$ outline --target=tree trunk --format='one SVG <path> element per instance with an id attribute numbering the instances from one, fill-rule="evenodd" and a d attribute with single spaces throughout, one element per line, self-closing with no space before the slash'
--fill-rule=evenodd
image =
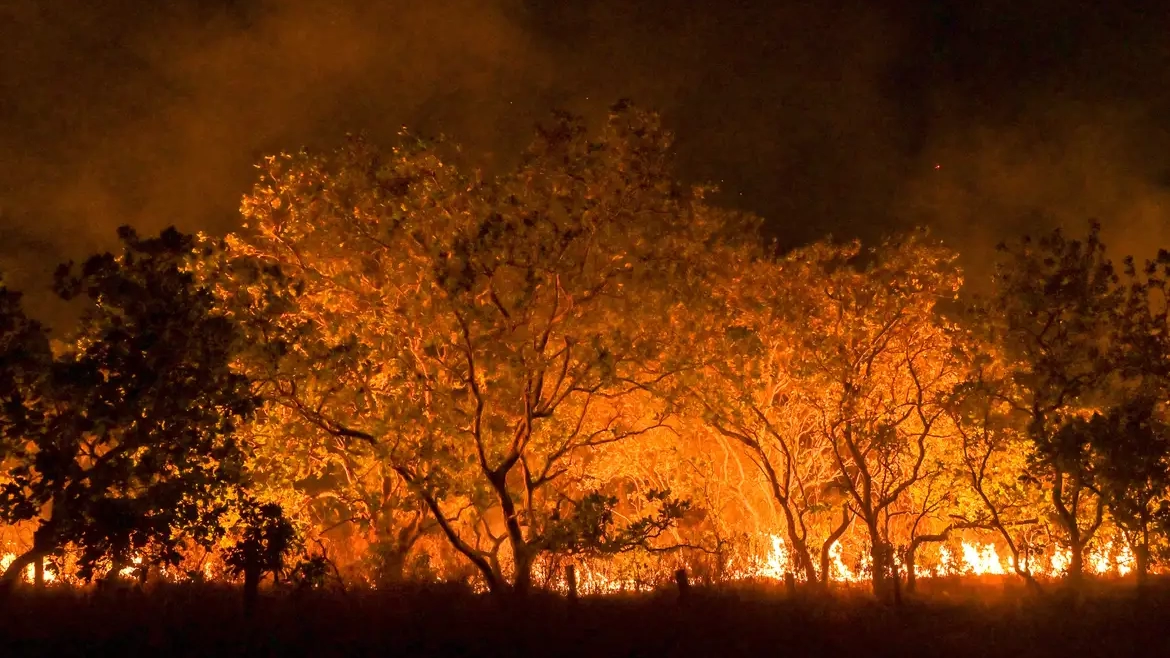
<path id="1" fill-rule="evenodd" d="M 852 516 L 849 511 L 848 505 L 842 505 L 842 521 L 833 531 L 822 546 L 820 558 L 821 562 L 821 578 L 820 587 L 827 590 L 831 581 L 830 552 L 832 545 L 836 543 L 848 528 L 852 520 Z"/>
<path id="2" fill-rule="evenodd" d="M 43 589 L 45 584 L 44 575 L 44 561 L 43 557 L 39 556 L 33 561 L 34 571 L 34 586 L 38 589 Z"/>
<path id="3" fill-rule="evenodd" d="M 1011 562 L 1013 570 L 1019 577 L 1023 579 L 1029 590 L 1034 594 L 1041 594 L 1043 589 L 1030 571 L 1030 567 L 1026 568 L 1021 564 L 1020 553 L 1020 549 L 1016 548 L 1014 543 L 1009 542 L 1009 549 L 1012 554 Z"/>
<path id="4" fill-rule="evenodd" d="M 259 585 L 261 578 L 261 572 L 258 566 L 248 565 L 245 569 L 245 575 L 243 591 L 244 605 L 244 611 L 245 615 L 250 617 L 254 614 L 258 600 L 258 595 Z"/>
<path id="5" fill-rule="evenodd" d="M 1084 545 L 1079 541 L 1073 540 L 1069 542 L 1070 560 L 1067 576 L 1069 584 L 1075 587 L 1079 587 L 1083 583 L 1084 567 Z"/>
<path id="6" fill-rule="evenodd" d="M 571 603 L 577 603 L 578 599 L 578 587 L 575 567 L 572 563 L 566 566 L 565 574 L 568 592 L 567 591 L 568 599 Z"/>
<path id="7" fill-rule="evenodd" d="M 871 539 L 871 581 L 873 594 L 881 601 L 888 601 L 889 575 L 889 546 L 881 540 L 876 527 L 869 527 Z"/>
<path id="8" fill-rule="evenodd" d="M 1134 548 L 1135 564 L 1135 573 L 1137 585 L 1140 590 L 1144 590 L 1148 582 L 1149 560 L 1149 556 L 1148 535 L 1147 538 L 1143 538 L 1142 542 Z"/>
<path id="9" fill-rule="evenodd" d="M 524 597 L 528 595 L 531 589 L 532 581 L 532 565 L 533 559 L 528 553 L 528 549 L 518 549 L 514 546 L 514 568 L 512 592 L 516 597 Z"/>
<path id="10" fill-rule="evenodd" d="M 913 594 L 916 590 L 916 551 L 918 544 L 913 540 L 905 553 L 905 559 L 904 557 L 906 576 L 906 584 L 905 589 L 908 594 Z"/>
<path id="11" fill-rule="evenodd" d="M 0 578 L 0 596 L 7 594 L 20 582 L 21 576 L 28 567 L 44 558 L 45 551 L 38 549 L 34 548 L 17 557 L 8 567 Z"/>

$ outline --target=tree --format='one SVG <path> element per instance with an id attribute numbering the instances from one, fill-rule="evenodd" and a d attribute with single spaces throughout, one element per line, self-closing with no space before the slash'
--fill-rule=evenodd
<path id="1" fill-rule="evenodd" d="M 40 324 L 26 316 L 22 310 L 20 293 L 8 289 L 0 276 L 0 462 L 7 458 L 10 450 L 18 449 L 26 436 L 31 433 L 41 420 L 38 413 L 38 401 L 52 357 L 46 332 Z"/>
<path id="2" fill-rule="evenodd" d="M 1170 494 L 1170 425 L 1164 419 L 1164 402 L 1150 397 L 1131 398 L 1102 414 L 1095 414 L 1087 424 L 1090 445 L 1094 454 L 1094 480 L 1115 524 L 1120 527 L 1134 555 L 1135 571 L 1139 584 L 1145 584 L 1149 572 L 1151 537 L 1157 530 L 1161 508 Z"/>
<path id="3" fill-rule="evenodd" d="M 864 254 L 857 245 L 842 247 L 818 245 L 792 256 L 788 262 L 789 276 L 799 288 L 788 310 L 793 320 L 788 341 L 792 352 L 791 368 L 801 403 L 812 410 L 812 431 L 820 435 L 828 447 L 828 456 L 853 514 L 864 524 L 870 545 L 872 587 L 876 595 L 885 598 L 892 593 L 893 550 L 890 544 L 890 521 L 897 516 L 897 504 L 914 486 L 939 474 L 944 467 L 940 456 L 947 450 L 942 399 L 959 374 L 950 355 L 949 335 L 936 307 L 955 298 L 962 280 L 953 265 L 955 254 L 913 233 L 900 240 L 890 240 Z"/>
<path id="4" fill-rule="evenodd" d="M 286 518 L 280 505 L 275 503 L 261 503 L 253 499 L 239 500 L 240 520 L 240 537 L 225 553 L 224 562 L 233 576 L 244 575 L 244 607 L 247 614 L 254 612 L 258 596 L 260 581 L 266 573 L 278 574 L 284 569 L 286 557 L 295 547 L 297 532 L 292 523 Z"/>
<path id="5" fill-rule="evenodd" d="M 701 369 L 680 380 L 682 397 L 713 431 L 718 437 L 733 442 L 759 471 L 781 515 L 787 542 L 793 554 L 793 566 L 810 585 L 829 582 L 830 549 L 848 528 L 854 516 L 833 485 L 838 477 L 827 436 L 816 431 L 815 409 L 803 398 L 801 384 L 794 370 L 796 333 L 803 330 L 793 312 L 797 305 L 796 294 L 808 282 L 790 269 L 800 256 L 780 262 L 748 250 L 726 254 L 721 263 L 714 263 L 718 306 L 707 310 L 713 315 L 702 322 L 711 326 L 706 343 L 695 347 L 708 356 Z"/>
<path id="6" fill-rule="evenodd" d="M 36 433 L 44 421 L 41 403 L 52 357 L 46 332 L 41 325 L 24 314 L 20 294 L 7 288 L 0 276 L 0 486 L 6 486 L 10 481 L 6 474 L 19 463 L 20 455 L 25 449 L 28 437 Z M 43 583 L 43 560 L 34 560 L 37 585 Z"/>
<path id="7" fill-rule="evenodd" d="M 1104 413 L 1094 414 L 1088 426 L 1096 483 L 1115 523 L 1120 527 L 1135 557 L 1135 570 L 1139 584 L 1145 584 L 1150 564 L 1151 535 L 1158 528 L 1161 509 L 1170 497 L 1170 424 L 1166 419 L 1166 401 L 1170 396 L 1170 298 L 1167 288 L 1170 272 L 1170 254 L 1164 251 L 1138 271 L 1131 257 L 1125 260 L 1127 284 L 1121 289 L 1124 298 L 1119 312 L 1110 324 L 1111 359 L 1114 372 L 1112 386 L 1121 394 Z"/>
<path id="8" fill-rule="evenodd" d="M 93 256 L 78 269 L 65 265 L 56 272 L 57 295 L 81 303 L 81 320 L 66 349 L 51 363 L 33 408 L 41 422 L 25 425 L 20 445 L 14 446 L 0 498 L 0 516 L 7 522 L 35 521 L 34 545 L 10 565 L 2 579 L 9 586 L 27 565 L 72 546 L 80 550 L 80 576 L 89 579 L 102 560 L 108 560 L 115 575 L 138 556 L 144 569 L 151 564 L 176 564 L 185 541 L 210 542 L 219 531 L 217 521 L 225 498 L 243 478 L 243 452 L 233 436 L 238 424 L 252 413 L 256 403 L 246 378 L 229 370 L 240 335 L 232 323 L 217 313 L 212 292 L 196 283 L 189 264 L 196 256 L 193 238 L 169 228 L 156 238 L 140 239 L 129 227 L 119 229 L 123 253 Z"/>
<path id="9" fill-rule="evenodd" d="M 957 519 L 954 514 L 959 506 L 960 475 L 954 467 L 952 449 L 941 455 L 938 467 L 926 473 L 924 477 L 907 489 L 906 493 L 892 506 L 889 515 L 891 523 L 891 541 L 898 541 L 905 575 L 907 592 L 915 592 L 917 585 L 917 563 L 918 551 L 924 544 L 946 542 L 952 531 L 979 526 Z"/>
<path id="10" fill-rule="evenodd" d="M 684 190 L 670 179 L 667 136 L 654 116 L 619 105 L 599 140 L 590 140 L 577 120 L 562 116 L 541 131 L 517 169 L 491 178 L 464 175 L 441 157 L 443 147 L 404 137 L 404 144 L 384 153 L 358 140 L 330 156 L 284 155 L 264 161 L 261 180 L 242 205 L 249 230 L 231 239 L 236 255 L 276 269 L 296 283 L 279 291 L 297 310 L 277 322 L 281 351 L 329 376 L 312 380 L 289 376 L 275 380 L 271 398 L 314 425 L 323 437 L 366 450 L 390 466 L 425 507 L 450 545 L 474 565 L 492 592 L 528 590 L 535 556 L 551 548 L 550 529 L 586 501 L 581 469 L 600 446 L 667 430 L 666 409 L 654 404 L 644 390 L 685 366 L 675 338 L 683 312 L 679 292 L 697 280 L 691 261 L 728 223 L 729 216 L 704 204 L 701 190 Z M 243 315 L 260 305 L 254 283 L 224 288 Z"/>
<path id="11" fill-rule="evenodd" d="M 966 491 L 972 493 L 970 503 L 951 512 L 965 527 L 990 529 L 1000 537 L 1009 551 L 1012 569 L 1035 592 L 1040 588 L 1033 572 L 1031 559 L 1035 552 L 1034 537 L 1039 521 L 1035 512 L 1043 507 L 1042 491 L 1029 473 L 1032 446 L 1021 429 L 1011 404 L 996 395 L 1004 386 L 1005 371 L 994 346 L 974 341 L 969 332 L 963 330 L 954 342 L 965 377 L 954 388 L 947 402 L 947 412 L 959 440 L 958 453 Z"/>
<path id="12" fill-rule="evenodd" d="M 1026 238 L 1014 247 L 1001 245 L 1002 260 L 997 264 L 994 294 L 974 307 L 975 329 L 1002 357 L 1005 371 L 991 395 L 1010 406 L 1015 426 L 1029 442 L 1029 476 L 1045 489 L 1054 522 L 1070 552 L 1069 578 L 1075 582 L 1082 577 L 1085 548 L 1102 524 L 1106 503 L 1094 481 L 1089 417 L 1108 402 L 1107 384 L 1114 370 L 1110 360 L 1110 327 L 1117 319 L 1121 301 L 1117 277 L 1099 238 L 1099 225 L 1093 223 L 1085 241 L 1069 240 L 1058 230 L 1034 243 Z"/>

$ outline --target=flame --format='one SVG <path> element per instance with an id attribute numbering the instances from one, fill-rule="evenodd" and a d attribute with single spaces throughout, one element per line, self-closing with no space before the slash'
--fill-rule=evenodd
<path id="1" fill-rule="evenodd" d="M 786 573 L 790 572 L 789 565 L 791 564 L 790 557 L 783 538 L 774 534 L 770 536 L 772 545 L 772 549 L 768 555 L 764 566 L 758 575 L 760 577 L 768 578 L 780 581 L 784 579 Z"/>
<path id="2" fill-rule="evenodd" d="M 132 564 L 129 566 L 125 567 L 118 572 L 120 577 L 127 578 L 134 576 L 137 568 L 142 562 L 142 556 L 136 556 L 131 560 Z"/>
<path id="3" fill-rule="evenodd" d="M 954 557 L 950 550 L 944 545 L 939 546 L 939 572 L 944 573 L 955 573 Z"/>
<path id="4" fill-rule="evenodd" d="M 973 543 L 963 542 L 962 546 L 964 566 L 962 572 L 974 575 L 1003 575 L 1007 573 L 993 543 L 986 544 L 981 547 Z"/>
<path id="5" fill-rule="evenodd" d="M 782 583 L 790 572 L 796 580 L 805 580 L 803 571 L 794 569 L 793 554 L 780 534 L 762 535 L 764 549 L 755 554 L 732 556 L 725 565 L 725 578 L 729 581 L 767 581 Z M 965 540 L 955 545 L 937 544 L 937 565 L 929 568 L 930 575 L 1000 576 L 1012 574 L 1010 563 L 1000 556 L 996 543 Z M 627 571 L 619 572 L 604 561 L 583 560 L 575 563 L 579 593 L 585 594 L 608 594 L 651 591 L 669 581 L 669 570 L 645 569 L 632 575 Z M 1127 542 L 1113 538 L 1093 543 L 1085 553 L 1085 573 L 1098 576 L 1115 575 L 1124 577 L 1132 573 L 1136 565 L 1135 557 Z M 869 563 L 868 555 L 861 555 L 854 569 L 846 563 L 843 544 L 836 542 L 829 547 L 829 577 L 832 582 L 857 583 L 868 579 Z M 1058 546 L 1036 561 L 1034 575 L 1043 578 L 1061 578 L 1067 571 L 1071 562 L 1071 553 L 1066 547 Z M 66 571 L 65 577 L 46 565 L 43 578 L 46 583 L 62 581 L 73 582 Z M 122 577 L 131 577 L 144 560 L 136 555 L 119 573 Z M 0 574 L 18 558 L 15 553 L 0 554 Z M 182 576 L 165 568 L 159 572 L 166 580 L 181 580 Z M 34 582 L 34 565 L 29 565 L 22 575 L 24 581 Z M 215 574 L 209 562 L 201 566 L 207 579 L 212 580 Z M 568 588 L 562 577 L 553 587 L 563 592 Z M 537 576 L 544 567 L 537 567 Z"/>
<path id="6" fill-rule="evenodd" d="M 16 561 L 17 555 L 10 553 L 0 556 L 0 573 L 5 572 L 12 563 Z M 35 564 L 29 564 L 24 571 L 24 580 L 29 583 L 35 582 Z M 51 568 L 45 568 L 43 572 L 43 582 L 50 583 L 57 581 L 57 575 Z"/>
<path id="7" fill-rule="evenodd" d="M 1116 566 L 1119 575 L 1124 577 L 1133 571 L 1136 566 L 1136 559 L 1128 544 L 1123 544 L 1117 554 Z"/>
<path id="8" fill-rule="evenodd" d="M 1066 572 L 1071 562 L 1071 551 L 1063 547 L 1056 547 L 1050 559 L 1050 571 L 1048 575 L 1060 575 Z"/>
<path id="9" fill-rule="evenodd" d="M 838 542 L 834 542 L 830 547 L 829 553 L 830 559 L 830 569 L 831 579 L 835 581 L 856 582 L 861 579 L 860 574 L 856 573 L 847 566 L 842 559 L 842 545 Z"/>

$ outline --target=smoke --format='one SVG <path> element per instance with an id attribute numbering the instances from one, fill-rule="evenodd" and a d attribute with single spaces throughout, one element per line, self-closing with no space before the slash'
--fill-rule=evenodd
<path id="1" fill-rule="evenodd" d="M 386 142 L 404 124 L 421 133 L 446 133 L 487 166 L 514 158 L 537 121 L 559 106 L 597 118 L 611 102 L 624 97 L 661 110 L 677 135 L 682 177 L 721 185 L 721 202 L 759 212 L 781 245 L 791 246 L 824 236 L 875 238 L 913 224 L 928 223 L 968 254 L 968 267 L 979 270 L 992 244 L 1021 230 L 1063 224 L 1078 232 L 1092 216 L 1104 221 L 1113 252 L 1170 241 L 1166 228 L 1168 91 L 1159 84 L 1169 62 L 1165 16 L 1069 7 L 1064 3 L 773 2 L 762 0 L 438 0 L 418 1 L 178 0 L 166 3 L 8 0 L 0 10 L 0 266 L 13 285 L 28 290 L 35 314 L 54 315 L 44 287 L 55 263 L 113 246 L 113 227 L 126 222 L 151 233 L 171 223 L 185 230 L 230 231 L 259 156 L 281 150 L 335 146 L 348 131 Z"/>
<path id="2" fill-rule="evenodd" d="M 1170 156 L 1170 89 L 1162 81 L 1170 65 L 1170 43 L 1163 37 L 1170 26 L 1170 6 L 1147 3 L 1024 3 L 996 0 L 989 3 L 954 3 L 934 16 L 936 35 L 940 24 L 962 25 L 962 30 L 944 30 L 950 38 L 918 41 L 931 89 L 924 97 L 924 138 L 914 175 L 906 178 L 894 210 L 904 223 L 927 224 L 961 251 L 969 282 L 986 286 L 997 242 L 1042 234 L 1059 227 L 1071 235 L 1084 236 L 1090 220 L 1102 222 L 1104 240 L 1115 263 L 1126 255 L 1148 259 L 1162 246 L 1170 246 Z"/>
<path id="3" fill-rule="evenodd" d="M 222 231 L 234 226 L 236 208 L 252 177 L 251 165 L 263 154 L 304 145 L 331 146 L 349 131 L 366 131 L 376 138 L 391 135 L 405 124 L 430 132 L 454 129 L 461 137 L 491 151 L 530 120 L 509 105 L 543 80 L 542 59 L 503 4 L 461 0 L 420 2 L 331 2 L 173 3 L 143 12 L 141 3 L 44 3 L 37 0 L 18 0 L 2 14 L 0 36 L 14 48 L 1 59 L 4 102 L 0 114 L 9 137 L 0 140 L 0 265 L 18 287 L 42 287 L 56 262 L 111 246 L 115 226 L 126 222 L 151 233 L 173 223 L 185 230 Z"/>
<path id="4" fill-rule="evenodd" d="M 1103 223 L 1103 239 L 1117 264 L 1126 254 L 1142 259 L 1152 257 L 1159 247 L 1170 246 L 1170 182 L 1163 173 L 1170 162 L 1143 153 L 1152 141 L 1166 143 L 1143 110 L 1102 105 L 1091 108 L 1058 108 L 1032 113 L 1030 122 L 1012 126 L 969 125 L 966 130 L 948 132 L 932 148 L 939 166 L 906 183 L 906 214 L 916 223 L 935 226 L 941 235 L 962 251 L 964 264 L 977 280 L 987 278 L 995 243 L 1027 235 L 1037 236 L 1059 227 L 1075 237 L 1085 235 L 1090 219 Z"/>

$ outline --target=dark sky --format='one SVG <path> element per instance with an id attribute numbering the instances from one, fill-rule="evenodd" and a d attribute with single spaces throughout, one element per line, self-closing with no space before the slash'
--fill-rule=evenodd
<path id="1" fill-rule="evenodd" d="M 506 160 L 523 147 L 533 123 L 558 106 L 595 116 L 621 96 L 662 111 L 677 134 L 682 177 L 720 183 L 724 202 L 761 213 L 782 243 L 793 246 L 828 234 L 869 239 L 912 224 L 929 224 L 964 251 L 973 276 L 982 276 L 990 247 L 999 239 L 1061 222 L 1079 231 L 1090 216 L 1105 221 L 1113 248 L 1144 253 L 1170 236 L 1170 2 L 973 0 L 908 1 L 652 0 L 58 0 L 0 0 L 0 271 L 33 294 L 34 311 L 45 312 L 41 291 L 55 263 L 111 246 L 114 225 L 129 223 L 149 232 L 173 223 L 186 230 L 229 230 L 260 155 L 304 146 L 331 147 L 348 131 L 388 141 L 402 124 L 424 133 L 445 132 L 485 162 Z"/>

